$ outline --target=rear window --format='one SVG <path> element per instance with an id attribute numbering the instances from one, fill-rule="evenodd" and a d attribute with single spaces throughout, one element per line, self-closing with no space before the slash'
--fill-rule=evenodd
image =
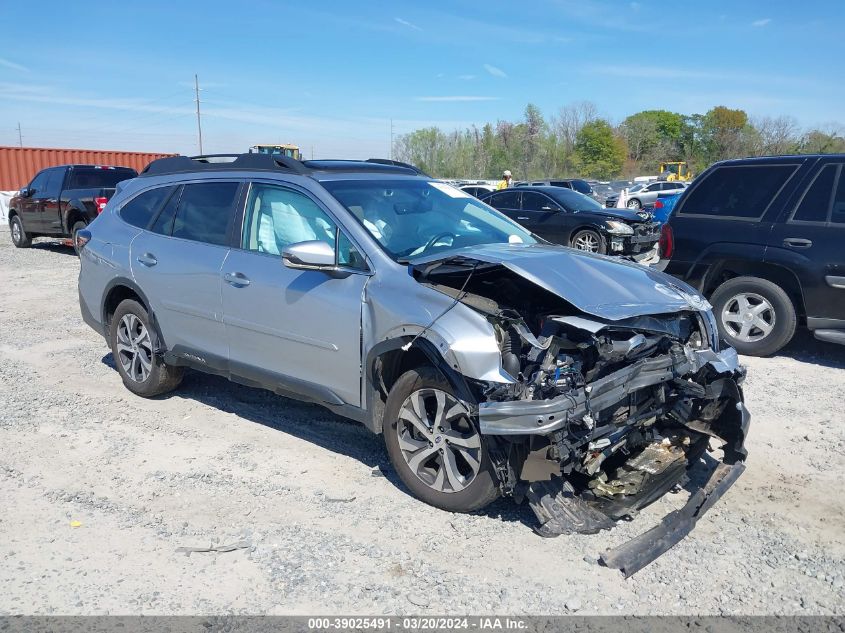
<path id="1" fill-rule="evenodd" d="M 802 222 L 819 222 L 823 223 L 827 221 L 834 186 L 838 169 L 838 165 L 827 165 L 821 171 L 807 189 L 794 213 L 792 220 Z"/>
<path id="2" fill-rule="evenodd" d="M 589 184 L 585 181 L 577 180 L 573 180 L 571 184 L 573 189 L 578 192 L 587 195 L 593 194 L 593 191 Z"/>
<path id="3" fill-rule="evenodd" d="M 67 187 L 69 189 L 106 188 L 114 188 L 119 182 L 136 177 L 138 175 L 134 170 L 126 168 L 107 168 L 84 167 L 80 168 L 74 168 L 71 172 L 71 177 Z"/>
<path id="4" fill-rule="evenodd" d="M 760 219 L 774 198 L 796 170 L 798 165 L 756 165 L 718 167 L 702 180 L 687 196 L 677 213 L 685 215 L 716 216 L 749 219 Z"/>
<path id="5" fill-rule="evenodd" d="M 131 225 L 141 228 L 146 228 L 154 215 L 170 194 L 174 187 L 170 186 L 165 186 L 146 191 L 138 195 L 123 205 L 119 213 L 121 218 Z"/>

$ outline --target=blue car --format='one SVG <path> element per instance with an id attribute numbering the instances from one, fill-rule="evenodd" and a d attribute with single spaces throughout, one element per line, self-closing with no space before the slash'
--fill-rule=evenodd
<path id="1" fill-rule="evenodd" d="M 667 222 L 675 205 L 680 197 L 682 193 L 675 193 L 663 196 L 661 193 L 651 209 L 653 215 L 654 221 L 660 223 L 661 225 Z"/>

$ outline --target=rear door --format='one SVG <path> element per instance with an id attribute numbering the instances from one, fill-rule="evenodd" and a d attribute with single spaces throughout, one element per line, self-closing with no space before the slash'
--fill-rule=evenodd
<path id="1" fill-rule="evenodd" d="M 782 216 L 772 229 L 765 260 L 774 264 L 786 265 L 800 278 L 809 327 L 845 327 L 845 163 L 833 159 L 822 159 L 817 169 L 798 190 L 796 198 L 784 211 Z M 819 319 L 841 321 L 841 323 L 825 323 Z"/>
<path id="2" fill-rule="evenodd" d="M 135 280 L 149 298 L 168 348 L 173 352 L 201 363 L 211 369 L 224 370 L 228 367 L 228 349 L 222 317 L 221 270 L 228 255 L 235 214 L 242 183 L 231 180 L 221 180 L 186 183 L 175 190 L 149 228 L 133 240 L 130 251 L 130 261 Z"/>
<path id="3" fill-rule="evenodd" d="M 245 208 L 240 248 L 233 248 L 221 271 L 224 320 L 232 372 L 264 384 L 274 384 L 311 397 L 316 400 L 361 406 L 361 321 L 364 287 L 369 275 L 363 257 L 323 206 L 304 190 L 275 183 L 254 182 L 250 187 Z M 339 272 L 286 268 L 280 254 L 290 244 L 312 240 L 324 241 L 335 247 Z"/>
<path id="4" fill-rule="evenodd" d="M 520 198 L 521 192 L 514 189 L 494 193 L 491 197 L 485 198 L 484 202 L 495 208 L 514 220 L 518 222 L 521 209 L 520 204 Z"/>

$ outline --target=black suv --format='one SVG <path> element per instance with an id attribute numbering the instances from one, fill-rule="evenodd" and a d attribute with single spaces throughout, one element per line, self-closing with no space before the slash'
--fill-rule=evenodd
<path id="1" fill-rule="evenodd" d="M 654 247 L 660 236 L 659 226 L 649 212 L 606 208 L 592 198 L 572 190 L 556 186 L 520 186 L 495 192 L 481 198 L 486 203 L 496 208 L 537 235 L 551 242 L 595 253 L 630 256 L 645 255 Z"/>
<path id="2" fill-rule="evenodd" d="M 661 268 L 691 284 L 711 299 L 722 336 L 741 353 L 764 356 L 775 353 L 790 341 L 798 324 L 806 325 L 819 340 L 845 344 L 845 164 L 845 154 L 750 158 L 716 163 L 703 174 L 683 194 L 663 231 Z"/>

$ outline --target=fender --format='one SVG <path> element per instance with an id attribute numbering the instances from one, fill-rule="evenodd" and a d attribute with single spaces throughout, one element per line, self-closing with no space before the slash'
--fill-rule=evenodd
<path id="1" fill-rule="evenodd" d="M 423 353 L 437 371 L 450 383 L 459 399 L 470 405 L 474 412 L 477 408 L 477 401 L 464 376 L 445 359 L 435 345 L 427 339 L 421 338 L 414 340 L 414 336 L 404 336 L 382 341 L 371 348 L 365 361 L 364 384 L 366 409 L 368 416 L 364 423 L 371 431 L 377 434 L 381 434 L 383 421 L 382 416 L 383 408 L 380 404 L 380 400 L 375 366 L 377 358 L 385 353 L 397 350 L 413 341 L 411 349 L 419 350 Z"/>
<path id="2" fill-rule="evenodd" d="M 708 246 L 702 251 L 683 276 L 685 281 L 702 293 L 712 279 L 716 278 L 722 269 L 722 262 L 727 259 L 763 263 L 765 254 L 766 246 L 761 244 L 747 244 L 724 242 L 719 242 Z"/>
<path id="3" fill-rule="evenodd" d="M 125 277 L 116 277 L 109 282 L 104 290 L 100 304 L 101 315 L 100 315 L 103 326 L 104 335 L 108 336 L 106 306 L 109 295 L 114 288 L 118 286 L 123 286 L 128 288 L 140 297 L 142 302 L 148 313 L 150 320 L 150 324 L 155 334 L 155 352 L 157 355 L 164 354 L 168 349 L 155 315 L 151 307 L 151 303 L 146 295 L 134 281 Z"/>

